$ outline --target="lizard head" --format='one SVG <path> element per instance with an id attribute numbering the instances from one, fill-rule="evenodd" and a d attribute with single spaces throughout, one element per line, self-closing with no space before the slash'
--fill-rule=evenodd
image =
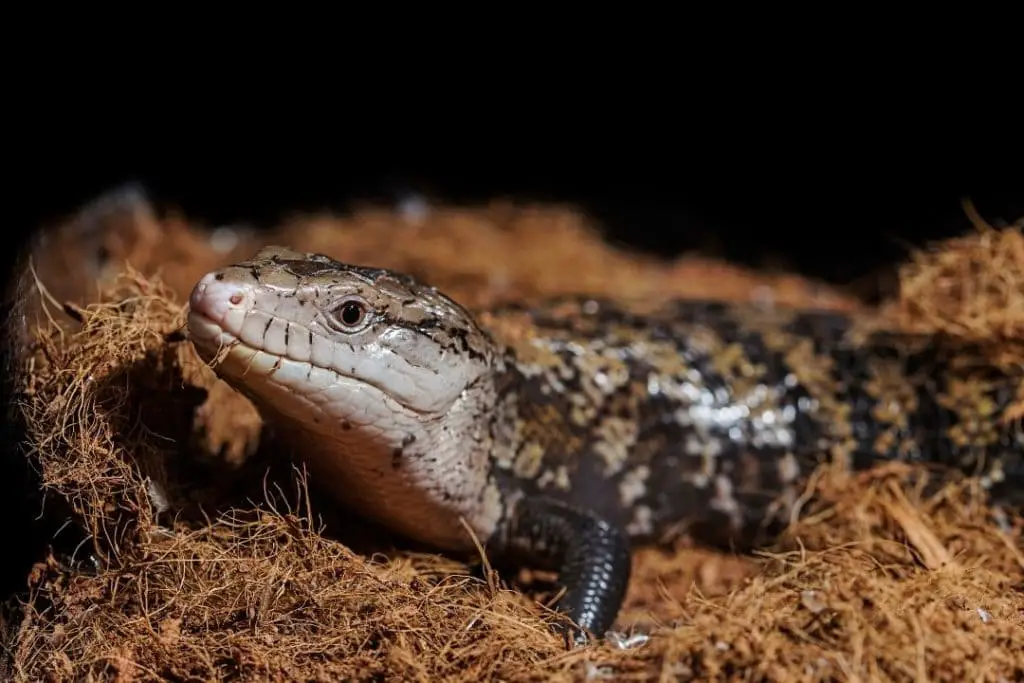
<path id="1" fill-rule="evenodd" d="M 433 288 L 393 271 L 346 265 L 323 255 L 303 253 L 282 247 L 267 247 L 246 261 L 206 274 L 192 290 L 188 318 L 189 337 L 202 359 L 216 364 L 218 375 L 259 404 L 325 430 L 336 429 L 339 423 L 373 427 L 369 422 L 382 420 L 382 403 L 389 411 L 424 420 L 443 415 L 472 384 L 490 371 L 495 355 L 492 342 L 463 307 Z"/>

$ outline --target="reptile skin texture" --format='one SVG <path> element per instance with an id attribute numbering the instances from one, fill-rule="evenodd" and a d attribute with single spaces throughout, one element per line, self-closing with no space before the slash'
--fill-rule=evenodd
<path id="1" fill-rule="evenodd" d="M 630 577 L 629 548 L 642 543 L 666 543 L 682 535 L 713 546 L 747 550 L 772 539 L 792 518 L 812 473 L 827 463 L 858 472 L 891 460 L 976 477 L 993 508 L 1019 509 L 1024 501 L 1024 429 L 1012 410 L 1024 373 L 1008 374 L 994 367 L 979 349 L 945 338 L 878 329 L 869 318 L 704 301 L 622 302 L 578 296 L 470 312 L 436 289 L 401 273 L 341 263 L 323 255 L 270 246 L 246 261 L 209 273 L 196 285 L 190 300 L 189 335 L 198 353 L 232 386 L 249 397 L 309 467 L 313 482 L 364 516 L 443 552 L 473 553 L 472 533 L 495 559 L 556 570 L 566 590 L 557 608 L 598 638 L 613 624 Z"/>
<path id="2" fill-rule="evenodd" d="M 558 604 L 561 611 L 571 615 L 578 629 L 570 629 L 569 635 L 576 642 L 585 642 L 590 634 L 602 635 L 612 626 L 628 585 L 631 571 L 630 542 L 619 529 L 584 509 L 575 508 L 555 500 L 542 497 L 527 497 L 520 501 L 513 512 L 506 544 L 520 553 L 536 567 L 555 569 L 566 589 Z"/>

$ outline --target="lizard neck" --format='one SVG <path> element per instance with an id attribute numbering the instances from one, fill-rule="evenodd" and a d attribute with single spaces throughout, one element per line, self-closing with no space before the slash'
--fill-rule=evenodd
<path id="1" fill-rule="evenodd" d="M 502 381 L 508 381 L 503 349 L 492 357 L 492 368 L 476 377 L 443 413 L 425 415 L 400 409 L 385 395 L 368 397 L 358 425 L 349 420 L 320 420 L 312 430 L 309 415 L 269 415 L 294 450 L 293 456 L 305 463 L 319 485 L 359 513 L 403 535 L 441 549 L 459 551 L 472 550 L 473 544 L 462 519 L 481 542 L 491 538 L 506 513 L 506 498 L 492 470 L 492 451 L 496 443 L 494 425 L 506 423 L 498 394 Z"/>

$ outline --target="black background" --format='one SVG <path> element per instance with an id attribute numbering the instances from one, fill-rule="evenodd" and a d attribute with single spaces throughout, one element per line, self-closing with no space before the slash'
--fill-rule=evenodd
<path id="1" fill-rule="evenodd" d="M 177 207 L 206 224 L 242 222 L 268 227 L 294 210 L 325 209 L 344 211 L 361 202 L 392 203 L 414 191 L 440 201 L 479 203 L 493 198 L 565 202 L 583 207 L 612 240 L 668 257 L 692 248 L 757 266 L 782 265 L 839 284 L 872 274 L 903 259 L 909 249 L 971 229 L 961 203 L 969 198 L 988 221 L 1013 221 L 1024 215 L 1024 172 L 1012 154 L 1020 145 L 989 145 L 970 139 L 970 131 L 949 131 L 949 139 L 932 147 L 899 145 L 899 131 L 882 128 L 870 145 L 862 146 L 840 136 L 821 139 L 812 136 L 716 143 L 700 137 L 668 139 L 642 150 L 601 149 L 524 151 L 496 145 L 491 153 L 453 154 L 424 159 L 391 146 L 378 154 L 361 149 L 302 146 L 266 149 L 190 148 L 188 155 L 156 143 L 148 154 L 89 153 L 64 154 L 65 163 L 25 170 L 27 193 L 17 197 L 28 213 L 15 230 L 58 220 L 97 195 L 127 182 L 139 182 L 160 205 Z"/>

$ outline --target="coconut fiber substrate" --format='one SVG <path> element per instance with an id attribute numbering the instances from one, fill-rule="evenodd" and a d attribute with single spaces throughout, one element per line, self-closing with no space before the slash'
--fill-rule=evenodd
<path id="1" fill-rule="evenodd" d="M 397 268 L 429 281 L 470 307 L 570 291 L 647 297 L 700 296 L 849 310 L 864 308 L 838 291 L 791 276 L 768 276 L 693 257 L 667 262 L 610 247 L 579 213 L 563 207 L 500 205 L 298 218 L 259 239 L 242 229 L 202 230 L 177 217 L 158 217 L 141 197 L 121 197 L 96 206 L 51 231 L 37 249 L 21 295 L 28 309 L 18 378 L 27 449 L 49 502 L 69 510 L 72 552 L 55 552 L 28 576 L 29 593 L 6 623 L 5 676 L 16 681 L 210 681 L 214 680 L 561 681 L 1024 681 L 1024 559 L 1020 519 L 996 519 L 970 479 L 925 487 L 925 473 L 891 465 L 859 476 L 827 471 L 812 482 L 814 502 L 776 546 L 749 557 L 687 546 L 636 551 L 634 577 L 617 628 L 626 638 L 571 651 L 549 628 L 551 583 L 490 573 L 477 558 L 439 558 L 334 507 L 280 453 L 250 403 L 216 379 L 183 338 L 183 307 L 193 283 L 207 270 L 248 256 L 265 243 L 330 254 L 343 261 Z M 948 333 L 986 345 L 993 363 L 1021 373 L 1024 332 L 1024 244 L 1020 224 L 995 230 L 976 220 L 965 236 L 912 256 L 901 271 L 901 295 L 873 313 L 910 329 Z"/>

